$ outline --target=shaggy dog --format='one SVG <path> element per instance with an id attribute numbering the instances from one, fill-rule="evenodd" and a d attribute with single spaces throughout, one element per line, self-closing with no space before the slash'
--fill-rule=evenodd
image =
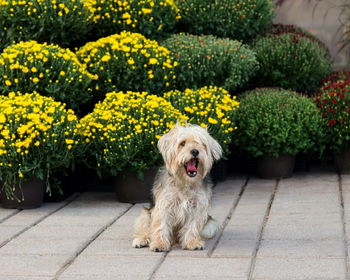
<path id="1" fill-rule="evenodd" d="M 182 126 L 178 124 L 171 130 L 160 138 L 158 142 L 158 148 L 163 157 L 165 165 L 158 172 L 152 190 L 154 205 L 149 209 L 143 209 L 135 224 L 135 237 L 133 241 L 133 247 L 138 248 L 149 246 L 151 250 L 156 252 L 169 251 L 172 244 L 179 242 L 184 250 L 202 250 L 204 246 L 204 241 L 214 236 L 217 229 L 217 224 L 208 214 L 211 196 L 211 185 L 208 178 L 208 174 L 214 161 L 219 159 L 222 154 L 222 149 L 218 142 L 211 137 L 206 129 L 196 125 L 190 125 Z"/>

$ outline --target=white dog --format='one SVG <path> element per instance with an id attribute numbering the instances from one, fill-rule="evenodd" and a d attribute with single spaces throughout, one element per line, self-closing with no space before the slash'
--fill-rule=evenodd
<path id="1" fill-rule="evenodd" d="M 206 129 L 196 125 L 176 125 L 173 129 L 159 139 L 158 146 L 166 165 L 158 171 L 152 191 L 154 205 L 151 209 L 144 209 L 135 224 L 135 237 L 133 241 L 133 247 L 138 248 L 149 246 L 151 250 L 156 252 L 169 251 L 172 244 L 179 242 L 184 250 L 202 250 L 204 246 L 204 241 L 214 236 L 217 230 L 217 223 L 208 214 L 211 196 L 211 185 L 208 179 L 208 175 L 214 160 L 218 160 L 222 154 L 222 149 L 218 142 L 211 137 Z"/>

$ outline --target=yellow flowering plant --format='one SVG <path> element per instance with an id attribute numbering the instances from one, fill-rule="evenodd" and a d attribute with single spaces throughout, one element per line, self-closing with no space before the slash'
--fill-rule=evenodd
<path id="1" fill-rule="evenodd" d="M 92 15 L 84 1 L 80 0 L 22 0 L 18 1 L 6 0 L 0 0 L 0 30 L 5 31 L 0 34 L 0 42 L 4 45 L 8 45 L 15 42 L 30 40 L 35 40 L 41 42 L 56 43 L 63 47 L 70 47 L 80 45 L 80 41 L 84 41 L 93 26 Z"/>
<path id="2" fill-rule="evenodd" d="M 13 193 L 16 187 L 20 186 L 22 182 L 34 177 L 44 180 L 47 186 L 46 191 L 50 193 L 50 187 L 49 180 L 53 172 L 70 167 L 73 162 L 78 140 L 76 132 L 78 121 L 77 117 L 71 109 L 66 109 L 64 104 L 56 101 L 49 97 L 44 97 L 35 92 L 23 94 L 11 92 L 8 96 L 2 96 L 0 99 L 0 180 L 3 186 L 2 191 L 6 193 L 7 197 L 11 198 L 22 199 L 14 197 Z"/>
<path id="3" fill-rule="evenodd" d="M 234 117 L 235 111 L 239 106 L 239 102 L 237 102 L 235 96 L 231 97 L 227 90 L 219 87 L 211 86 L 206 86 L 196 90 L 187 89 L 184 91 L 174 90 L 164 94 L 164 98 L 171 102 L 174 107 L 179 110 L 188 117 L 188 122 L 192 124 L 197 124 L 203 127 L 207 127 L 211 135 L 218 140 L 222 147 L 225 155 L 229 154 L 229 145 L 232 141 L 234 131 L 236 128 L 234 122 Z"/>
<path id="4" fill-rule="evenodd" d="M 103 102 L 96 104 L 94 111 L 80 120 L 80 132 L 82 139 L 82 143 L 86 144 L 86 150 L 89 154 L 87 158 L 91 160 L 88 164 L 97 166 L 98 175 L 105 172 L 115 175 L 123 170 L 123 174 L 134 172 L 142 177 L 142 173 L 149 168 L 156 166 L 161 162 L 161 157 L 157 148 L 157 141 L 160 137 L 174 126 L 177 120 L 182 121 L 187 119 L 167 101 L 161 97 L 143 92 L 129 92 L 112 92 L 107 94 Z"/>
<path id="5" fill-rule="evenodd" d="M 94 32 L 98 37 L 107 36 L 125 30 L 141 33 L 147 37 L 156 39 L 162 37 L 168 32 L 173 30 L 176 23 L 180 17 L 179 10 L 173 0 L 106 0 L 85 0 L 85 3 L 89 10 L 93 15 L 92 19 L 95 24 Z"/>
<path id="6" fill-rule="evenodd" d="M 78 59 L 74 53 L 67 49 L 63 49 L 55 45 L 41 44 L 34 41 L 29 41 L 25 42 L 21 42 L 5 48 L 0 56 L 0 91 L 5 94 L 13 91 L 28 92 L 36 91 L 45 96 L 53 97 L 55 100 L 65 102 L 69 108 L 76 110 L 90 99 L 92 95 L 92 91 L 89 87 L 91 82 L 98 77 L 89 73 L 86 68 Z"/>
<path id="7" fill-rule="evenodd" d="M 147 39 L 141 34 L 123 31 L 119 34 L 112 35 L 87 44 L 77 51 L 77 55 L 83 64 L 84 62 L 89 72 L 98 75 L 99 79 L 96 82 L 95 90 L 105 93 L 114 90 L 120 91 L 131 90 L 136 91 L 159 92 L 163 92 L 171 87 L 175 80 L 174 68 L 177 64 L 173 59 L 166 48 L 161 46 L 155 41 Z"/>

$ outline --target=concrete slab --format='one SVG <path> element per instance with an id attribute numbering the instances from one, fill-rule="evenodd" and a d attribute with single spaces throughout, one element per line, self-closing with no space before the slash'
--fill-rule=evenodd
<path id="1" fill-rule="evenodd" d="M 282 258 L 276 257 L 278 258 L 258 258 L 256 262 L 253 274 L 253 279 L 278 279 L 282 280 L 289 279 L 301 280 L 308 279 L 346 279 L 346 267 L 344 259 L 322 258 Z"/>
<path id="2" fill-rule="evenodd" d="M 206 277 L 210 279 L 216 279 L 216 277 L 227 277 L 235 278 L 233 277 L 242 278 L 247 277 L 249 269 L 250 263 L 250 258 L 234 258 L 230 259 L 226 258 L 195 258 L 189 259 L 178 257 L 167 257 L 164 261 L 161 266 L 157 271 L 155 275 L 155 279 L 169 279 L 169 277 L 177 276 L 180 280 L 183 277 L 188 278 L 193 277 L 197 277 L 198 280 L 201 277 Z"/>
<path id="3" fill-rule="evenodd" d="M 260 257 L 273 257 L 296 258 L 301 258 L 312 257 L 323 258 L 334 257 L 345 258 L 345 250 L 343 240 L 263 240 L 259 248 L 257 256 Z"/>

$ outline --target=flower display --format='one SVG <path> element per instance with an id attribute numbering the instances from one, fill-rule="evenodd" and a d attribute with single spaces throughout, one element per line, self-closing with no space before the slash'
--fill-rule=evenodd
<path id="1" fill-rule="evenodd" d="M 174 107 L 179 110 L 188 117 L 188 123 L 193 124 L 197 124 L 203 127 L 207 127 L 210 133 L 221 145 L 225 154 L 229 154 L 229 145 L 233 139 L 233 133 L 236 128 L 234 122 L 234 117 L 235 111 L 239 106 L 239 102 L 237 102 L 235 96 L 231 97 L 227 90 L 218 87 L 208 86 L 195 90 L 187 89 L 184 91 L 180 91 L 176 90 L 165 93 L 164 98 L 171 102 Z"/>
<path id="2" fill-rule="evenodd" d="M 34 41 L 26 41 L 5 48 L 0 56 L 0 91 L 4 93 L 8 93 L 13 91 L 28 92 L 36 91 L 43 95 L 52 97 L 58 101 L 65 102 L 69 108 L 76 109 L 81 105 L 89 101 L 93 93 L 89 87 L 90 83 L 98 77 L 89 73 L 84 65 L 80 63 L 75 54 L 67 49 L 63 49 L 55 45 L 41 44 Z"/>
<path id="3" fill-rule="evenodd" d="M 122 1 L 118 0 L 84 0 L 89 10 L 93 15 L 92 19 L 95 24 L 95 32 L 100 36 L 105 36 L 126 30 L 136 32 L 140 32 L 145 36 L 153 38 L 161 36 L 165 33 L 173 29 L 177 21 L 180 17 L 178 8 L 173 0 L 145 0 L 141 1 L 135 0 L 126 0 Z"/>
<path id="4" fill-rule="evenodd" d="M 269 0 L 184 0 L 177 0 L 176 2 L 180 10 L 181 15 L 180 24 L 182 31 L 200 35 L 202 34 L 213 35 L 224 38 L 229 38 L 241 41 L 247 42 L 252 39 L 271 24 L 274 14 L 273 1 Z"/>
<path id="5" fill-rule="evenodd" d="M 49 97 L 44 97 L 35 92 L 28 94 L 15 93 L 13 92 L 6 96 L 1 96 L 0 102 L 0 180 L 3 184 L 3 189 L 8 197 L 13 197 L 13 188 L 24 180 L 28 180 L 33 176 L 44 180 L 47 184 L 47 191 L 50 191 L 49 178 L 53 171 L 70 167 L 74 158 L 78 139 L 76 133 L 76 128 L 78 121 L 76 116 L 72 110 L 66 109 L 64 104 L 55 101 Z"/>
<path id="6" fill-rule="evenodd" d="M 258 69 L 258 64 L 254 52 L 246 45 L 234 40 L 218 38 L 214 36 L 199 36 L 181 33 L 179 34 L 174 34 L 162 43 L 165 47 L 171 51 L 172 55 L 179 64 L 175 69 L 176 77 L 176 89 L 183 90 L 187 88 L 197 88 L 208 85 L 221 86 L 229 90 L 236 90 L 245 85 Z"/>
<path id="7" fill-rule="evenodd" d="M 322 88 L 320 93 L 315 98 L 315 102 L 321 112 L 324 121 L 328 128 L 327 133 L 327 142 L 328 146 L 333 152 L 340 153 L 350 146 L 350 80 L 338 80 L 340 81 L 326 83 Z"/>
<path id="8" fill-rule="evenodd" d="M 96 82 L 95 89 L 103 93 L 115 90 L 128 90 L 154 92 L 162 92 L 171 86 L 176 78 L 174 74 L 174 68 L 177 64 L 170 55 L 170 53 L 166 48 L 161 46 L 155 41 L 147 39 L 142 35 L 137 33 L 124 32 L 109 36 L 87 44 L 76 52 L 78 57 L 91 73 L 98 75 L 99 79 Z"/>
<path id="9" fill-rule="evenodd" d="M 256 157 L 264 155 L 275 157 L 282 155 L 295 155 L 299 153 L 306 153 L 319 152 L 323 151 L 324 147 L 325 128 L 321 117 L 316 106 L 311 99 L 292 91 L 278 88 L 259 88 L 252 91 L 243 93 L 240 99 L 240 107 L 237 111 L 236 122 L 238 129 L 235 144 L 245 150 L 253 156 Z"/>
<path id="10" fill-rule="evenodd" d="M 30 40 L 35 40 L 41 42 L 54 43 L 64 47 L 76 46 L 80 41 L 85 40 L 93 25 L 92 16 L 89 10 L 85 5 L 85 1 L 79 0 L 38 0 L 34 1 L 28 0 L 15 1 L 5 0 L 0 0 L 0 29 L 5 30 L 0 36 L 0 43 L 7 45 L 16 42 Z"/>
<path id="11" fill-rule="evenodd" d="M 160 163 L 161 157 L 157 148 L 157 140 L 175 125 L 177 121 L 182 121 L 187 119 L 166 100 L 155 95 L 151 95 L 145 92 L 129 92 L 112 92 L 107 94 L 105 99 L 96 105 L 94 111 L 81 119 L 79 130 L 84 143 L 86 143 L 88 152 L 94 164 L 99 171 L 105 171 L 113 175 L 121 171 L 125 174 L 134 171 L 139 173 Z"/>
<path id="12" fill-rule="evenodd" d="M 256 86 L 263 87 L 280 87 L 290 89 L 295 91 L 312 95 L 317 91 L 320 83 L 331 71 L 331 60 L 327 51 L 316 42 L 304 36 L 290 33 L 263 37 L 255 41 L 253 45 L 253 49 L 256 53 L 256 57 L 260 67 L 256 75 L 252 80 Z"/>

